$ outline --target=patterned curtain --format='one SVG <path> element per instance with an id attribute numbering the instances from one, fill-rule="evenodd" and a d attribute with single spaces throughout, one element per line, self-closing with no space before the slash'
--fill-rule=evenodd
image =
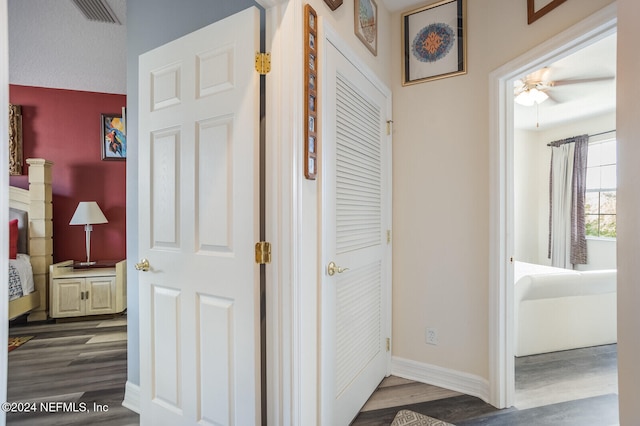
<path id="1" fill-rule="evenodd" d="M 548 145 L 552 147 L 551 165 L 549 186 L 550 190 L 549 237 L 548 255 L 554 266 L 569 268 L 571 264 L 587 264 L 586 231 L 584 206 L 586 190 L 586 177 L 588 146 L 588 135 L 578 136 L 553 142 Z M 575 144 L 571 146 L 566 144 Z"/>

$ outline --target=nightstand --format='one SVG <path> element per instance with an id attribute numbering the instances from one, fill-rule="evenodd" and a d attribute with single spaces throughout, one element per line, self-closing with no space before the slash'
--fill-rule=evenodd
<path id="1" fill-rule="evenodd" d="M 100 262 L 90 266 L 83 266 L 73 261 L 61 262 L 50 266 L 49 292 L 50 300 L 50 317 L 55 318 L 72 317 L 118 313 L 126 310 L 126 260 Z"/>

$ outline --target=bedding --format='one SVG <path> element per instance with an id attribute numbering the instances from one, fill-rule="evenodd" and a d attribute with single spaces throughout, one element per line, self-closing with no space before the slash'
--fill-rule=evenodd
<path id="1" fill-rule="evenodd" d="M 9 301 L 13 300 L 28 294 L 32 293 L 35 289 L 33 278 L 32 268 L 29 256 L 25 254 L 17 254 L 16 259 L 9 259 Z"/>
<path id="2" fill-rule="evenodd" d="M 514 288 L 515 356 L 521 356 L 615 343 L 617 339 L 617 324 L 616 320 L 617 300 L 616 290 L 617 280 L 616 270 L 577 271 L 520 262 L 515 262 L 514 269 L 515 290 Z"/>

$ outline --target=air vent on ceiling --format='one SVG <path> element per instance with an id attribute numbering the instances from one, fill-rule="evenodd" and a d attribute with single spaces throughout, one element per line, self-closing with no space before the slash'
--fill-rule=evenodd
<path id="1" fill-rule="evenodd" d="M 117 17 L 111 9 L 106 0 L 71 0 L 85 16 L 88 20 L 108 23 L 121 24 Z"/>

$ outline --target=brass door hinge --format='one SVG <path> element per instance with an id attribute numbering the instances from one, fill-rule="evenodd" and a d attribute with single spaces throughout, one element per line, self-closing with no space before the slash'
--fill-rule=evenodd
<path id="1" fill-rule="evenodd" d="M 387 135 L 391 135 L 393 120 L 389 120 L 386 122 L 387 126 Z"/>
<path id="2" fill-rule="evenodd" d="M 391 244 L 392 239 L 392 235 L 391 230 L 387 230 L 386 233 L 387 240 L 387 244 Z"/>
<path id="3" fill-rule="evenodd" d="M 389 352 L 391 348 L 391 343 L 390 338 L 386 338 L 386 351 Z"/>
<path id="4" fill-rule="evenodd" d="M 271 263 L 271 244 L 268 242 L 262 241 L 255 244 L 255 262 L 258 264 L 267 264 Z"/>
<path id="5" fill-rule="evenodd" d="M 255 57 L 255 68 L 258 73 L 262 75 L 265 75 L 269 73 L 271 69 L 271 53 L 266 53 L 256 52 Z"/>

